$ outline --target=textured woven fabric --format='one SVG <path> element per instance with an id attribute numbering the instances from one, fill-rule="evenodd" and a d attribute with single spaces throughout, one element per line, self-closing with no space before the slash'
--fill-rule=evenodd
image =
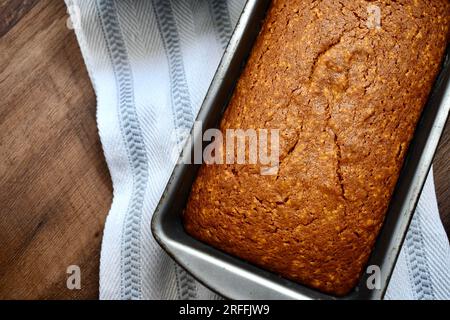
<path id="1" fill-rule="evenodd" d="M 114 199 L 107 219 L 103 237 L 100 266 L 100 299 L 215 299 L 219 297 L 197 282 L 185 271 L 174 263 L 155 242 L 151 234 L 150 220 L 178 156 L 178 145 L 186 131 L 190 129 L 245 2 L 241 0 L 121 0 L 66 0 L 83 56 L 97 96 L 97 118 L 99 133 L 114 186 Z M 448 241 L 439 218 L 431 173 L 428 179 L 389 287 L 387 297 L 393 299 L 437 299 L 450 298 L 450 251 Z"/>

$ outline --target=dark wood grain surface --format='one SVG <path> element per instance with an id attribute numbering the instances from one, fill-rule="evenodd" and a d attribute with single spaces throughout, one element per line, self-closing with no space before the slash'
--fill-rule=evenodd
<path id="1" fill-rule="evenodd" d="M 0 298 L 37 298 L 54 299 L 65 298 L 98 298 L 98 275 L 101 238 L 105 218 L 111 202 L 112 187 L 97 133 L 95 114 L 95 97 L 73 32 L 66 27 L 67 15 L 63 0 L 0 0 L 0 202 L 1 206 L 0 229 Z M 440 210 L 447 232 L 450 232 L 450 126 L 448 122 L 434 162 L 436 187 Z M 66 288 L 67 267 L 74 264 L 80 266 L 82 274 L 82 290 L 70 290 Z"/>
<path id="2" fill-rule="evenodd" d="M 450 117 L 447 121 L 444 131 L 440 141 L 438 149 L 433 162 L 434 175 L 436 191 L 441 218 L 442 220 L 448 236 L 450 236 Z"/>
<path id="3" fill-rule="evenodd" d="M 63 0 L 42 0 L 35 3 L 24 1 L 23 6 L 32 6 L 21 10 L 20 1 L 2 1 L 0 8 L 8 10 L 16 10 L 24 15 L 19 17 L 12 12 L 2 12 L 0 16 L 16 17 L 8 24 L 2 24 L 0 43 L 0 211 L 0 298 L 98 298 L 98 286 L 99 252 L 104 221 L 111 202 L 111 183 L 96 129 L 96 100 L 73 32 L 66 27 L 66 10 Z M 81 290 L 68 290 L 66 286 L 66 268 L 71 265 L 78 265 L 81 269 Z"/>

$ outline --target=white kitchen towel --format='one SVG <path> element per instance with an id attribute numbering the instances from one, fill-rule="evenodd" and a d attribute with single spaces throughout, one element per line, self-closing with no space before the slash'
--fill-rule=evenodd
<path id="1" fill-rule="evenodd" d="M 219 297 L 200 284 L 170 259 L 152 238 L 150 227 L 151 217 L 176 161 L 180 133 L 189 130 L 200 106 L 245 2 L 244 0 L 95 0 L 66 0 L 74 29 L 97 97 L 97 118 L 99 133 L 113 182 L 114 198 L 104 229 L 100 266 L 100 299 L 214 299 Z M 430 174 L 387 293 L 387 298 L 434 299 L 450 298 L 450 252 L 448 240 L 439 219 L 432 176 Z"/>

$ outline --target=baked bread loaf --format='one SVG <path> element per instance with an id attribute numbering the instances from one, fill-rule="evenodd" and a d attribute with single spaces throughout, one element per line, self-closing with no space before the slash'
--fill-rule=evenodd
<path id="1" fill-rule="evenodd" d="M 381 226 L 410 141 L 439 69 L 449 36 L 450 4 L 449 0 L 386 1 L 342 0 L 338 1 L 278 0 L 273 2 L 221 123 L 220 129 L 276 128 L 280 130 L 280 162 L 275 175 L 260 175 L 260 164 L 227 164 L 202 165 L 183 215 L 187 232 L 201 241 L 293 280 L 335 295 L 345 295 L 355 286 L 367 261 Z"/>

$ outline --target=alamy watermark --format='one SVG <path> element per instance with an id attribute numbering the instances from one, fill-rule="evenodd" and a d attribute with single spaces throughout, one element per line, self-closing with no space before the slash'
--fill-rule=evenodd
<path id="1" fill-rule="evenodd" d="M 172 156 L 177 157 L 182 146 L 186 145 L 187 149 L 194 151 L 179 158 L 178 163 L 185 164 L 240 164 L 259 165 L 261 175 L 276 175 L 278 171 L 280 151 L 280 136 L 279 129 L 257 129 L 253 128 L 245 129 L 226 129 L 222 131 L 218 129 L 212 128 L 203 131 L 203 126 L 201 121 L 196 121 L 191 132 L 189 133 L 177 131 L 171 139 L 176 141 L 177 148 L 175 148 Z"/>
<path id="2" fill-rule="evenodd" d="M 366 274 L 368 275 L 366 282 L 366 285 L 369 290 L 380 290 L 382 282 L 381 271 L 380 267 L 377 265 L 369 265 L 366 270 Z"/>
<path id="3" fill-rule="evenodd" d="M 67 12 L 69 16 L 66 21 L 66 27 L 71 30 L 78 29 L 82 28 L 81 27 L 81 12 L 80 7 L 71 3 L 70 2 L 67 6 Z"/>
<path id="4" fill-rule="evenodd" d="M 367 10 L 368 17 L 366 23 L 367 28 L 372 29 L 381 29 L 381 9 L 378 5 L 370 4 L 372 5 L 368 5 Z"/>
<path id="5" fill-rule="evenodd" d="M 67 267 L 66 272 L 68 275 L 66 282 L 66 285 L 69 290 L 80 290 L 81 288 L 81 270 L 79 266 L 77 265 L 71 265 Z"/>

